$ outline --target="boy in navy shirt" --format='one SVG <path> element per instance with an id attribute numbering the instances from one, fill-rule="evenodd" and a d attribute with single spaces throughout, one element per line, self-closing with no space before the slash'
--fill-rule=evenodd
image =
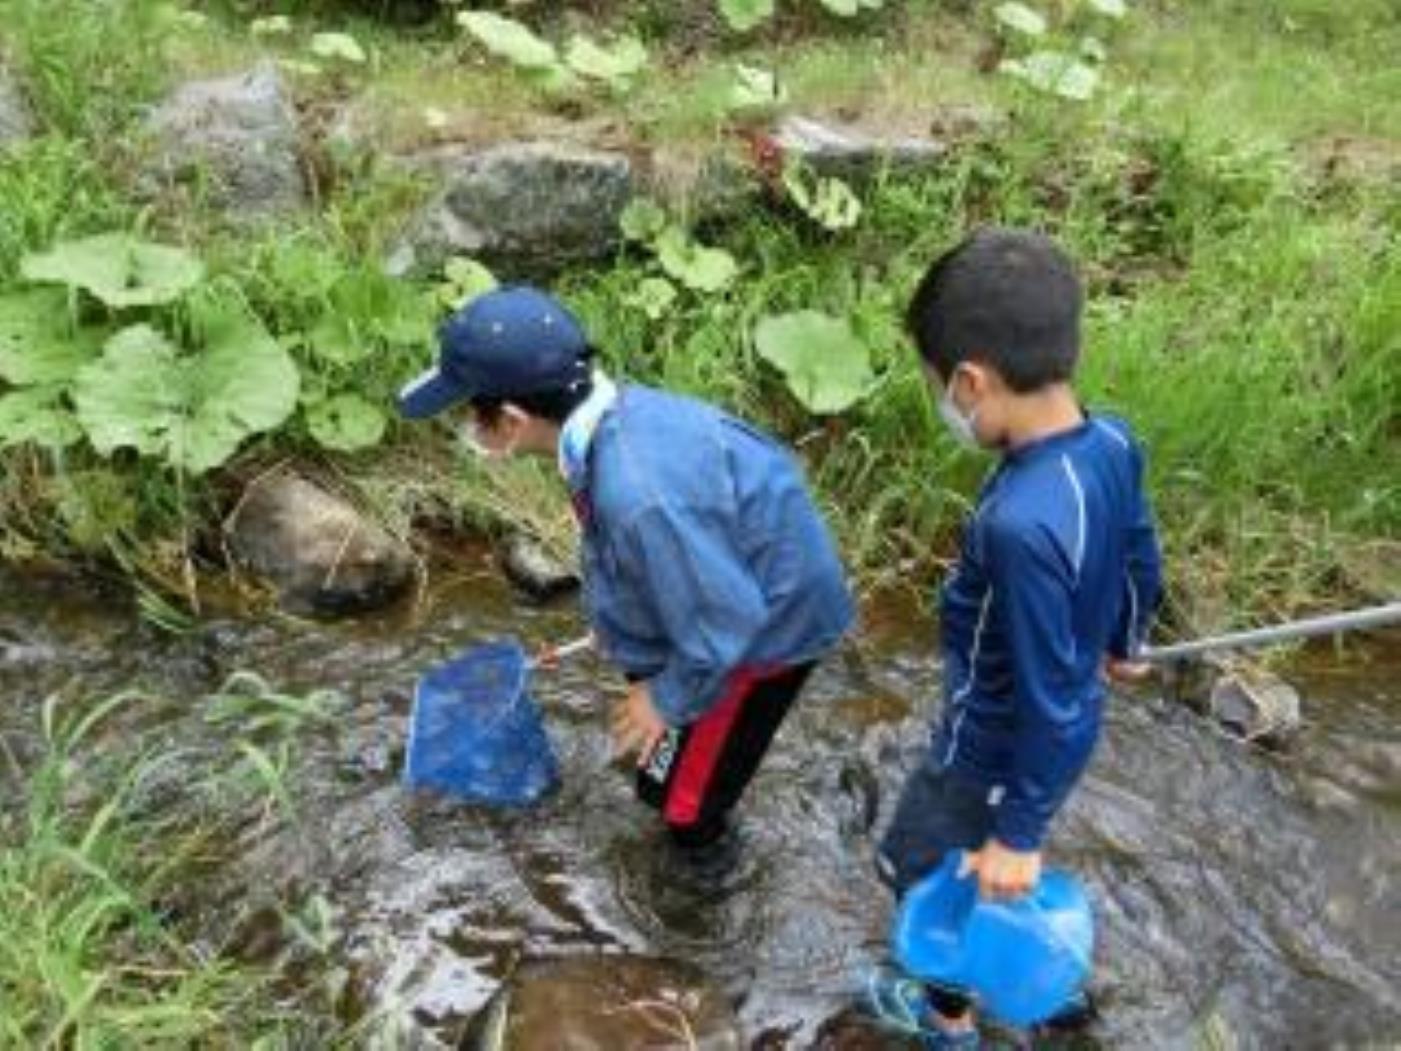
<path id="1" fill-rule="evenodd" d="M 451 316 L 440 330 L 439 365 L 403 389 L 398 407 L 410 419 L 450 412 L 483 455 L 535 454 L 556 460 L 580 524 L 586 610 L 600 651 L 627 675 L 629 689 L 614 707 L 612 729 L 619 753 L 638 756 L 637 793 L 660 812 L 682 859 L 709 868 L 733 853 L 715 851 L 734 808 L 816 661 L 835 645 L 852 621 L 853 606 L 834 544 L 791 454 L 765 434 L 708 404 L 637 385 L 616 385 L 596 367 L 583 327 L 560 302 L 533 287 L 489 291 Z"/>
<path id="2" fill-rule="evenodd" d="M 1002 460 L 985 483 L 939 603 L 945 704 L 923 764 L 910 775 L 878 853 L 881 874 L 899 895 L 938 867 L 946 852 L 962 848 L 984 898 L 1005 899 L 1022 896 L 1037 883 L 1047 828 L 1081 775 L 1099 736 L 1106 677 L 1139 678 L 1145 670 L 1131 661 L 1159 600 L 1159 550 L 1143 484 L 1143 457 L 1125 422 L 1083 410 L 1070 384 L 1080 349 L 1081 286 L 1068 259 L 1049 239 L 1029 231 L 990 229 L 978 232 L 933 263 L 914 296 L 906 320 L 946 423 L 961 443 L 998 452 Z M 893 977 L 875 982 L 872 993 L 878 1013 L 920 1030 L 929 1048 L 976 1048 L 978 1037 L 968 999 L 955 992 Z"/>

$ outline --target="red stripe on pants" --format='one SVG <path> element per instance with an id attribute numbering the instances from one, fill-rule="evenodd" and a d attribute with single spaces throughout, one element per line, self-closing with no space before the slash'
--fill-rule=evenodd
<path id="1" fill-rule="evenodd" d="M 742 668 L 731 676 L 721 700 L 691 727 L 678 767 L 667 794 L 663 815 L 668 824 L 684 826 L 692 824 L 700 818 L 703 801 L 729 735 L 753 686 L 762 677 L 758 669 Z"/>

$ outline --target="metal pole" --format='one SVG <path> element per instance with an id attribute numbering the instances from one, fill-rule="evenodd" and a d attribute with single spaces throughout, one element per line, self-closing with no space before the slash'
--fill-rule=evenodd
<path id="1" fill-rule="evenodd" d="M 1136 654 L 1136 659 L 1152 662 L 1171 661 L 1208 652 L 1255 647 L 1353 630 L 1359 630 L 1401 623 L 1401 601 L 1345 613 L 1315 617 L 1268 627 L 1218 636 L 1161 647 L 1146 647 Z"/>

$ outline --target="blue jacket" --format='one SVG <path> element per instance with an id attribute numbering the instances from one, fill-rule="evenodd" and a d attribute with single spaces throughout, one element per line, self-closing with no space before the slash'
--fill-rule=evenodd
<path id="1" fill-rule="evenodd" d="M 1014 849 L 1038 849 L 1049 823 L 1085 767 L 1099 734 L 1104 688 L 1100 674 L 1104 657 L 1131 655 L 1144 636 L 1160 595 L 1160 558 L 1154 525 L 1143 487 L 1143 457 L 1124 422 L 1092 415 L 1079 427 L 1011 451 L 988 480 L 966 531 L 958 564 L 941 592 L 941 627 L 945 674 L 945 705 L 933 742 L 936 761 L 989 786 L 990 798 L 997 802 L 993 836 Z"/>
<path id="2" fill-rule="evenodd" d="M 815 659 L 831 647 L 852 623 L 853 607 L 836 549 L 792 456 L 768 436 L 707 404 L 638 386 L 626 386 L 598 423 L 587 448 L 587 467 L 574 495 L 581 514 L 585 604 L 604 653 L 630 675 L 647 679 L 658 711 L 673 727 L 693 722 L 721 698 L 727 678 L 743 665 L 785 665 Z"/>

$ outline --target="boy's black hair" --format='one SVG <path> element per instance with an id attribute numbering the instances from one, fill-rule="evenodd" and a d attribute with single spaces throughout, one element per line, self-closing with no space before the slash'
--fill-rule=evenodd
<path id="1" fill-rule="evenodd" d="M 505 397 L 483 397 L 470 399 L 470 406 L 487 426 L 496 426 L 506 402 L 515 405 L 530 415 L 548 420 L 556 424 L 563 424 L 570 414 L 591 395 L 593 386 L 589 371 L 585 368 L 581 372 L 580 378 L 566 387 L 552 388 L 527 394 Z M 596 355 L 596 351 L 590 347 L 583 360 L 590 360 Z"/>
<path id="2" fill-rule="evenodd" d="M 977 361 L 994 369 L 1013 392 L 1028 393 L 1071 378 L 1079 355 L 1083 291 L 1073 266 L 1063 251 L 1048 237 L 1028 230 L 984 227 L 933 262 L 916 291 L 907 311 L 906 326 L 926 363 L 946 382 L 960 362 Z"/>

